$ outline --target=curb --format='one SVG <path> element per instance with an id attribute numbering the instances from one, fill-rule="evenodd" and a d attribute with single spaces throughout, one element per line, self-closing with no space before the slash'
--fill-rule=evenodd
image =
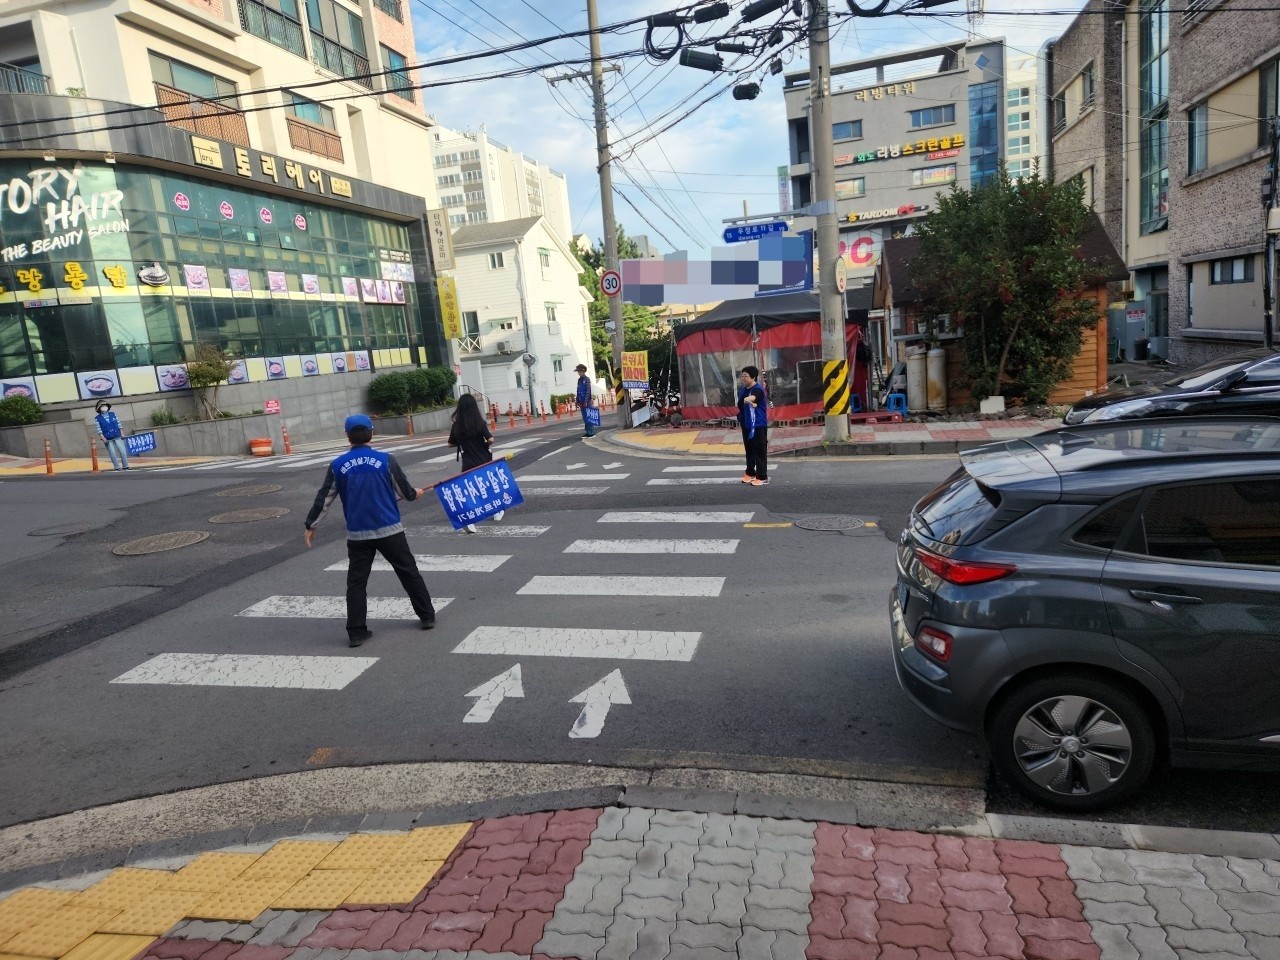
<path id="1" fill-rule="evenodd" d="M 996 839 L 1010 839 L 1172 853 L 1280 859 L 1280 835 L 993 814 L 985 812 L 985 790 L 969 787 L 681 768 L 651 770 L 583 765 L 473 763 L 427 763 L 313 770 L 142 798 L 0 829 L 0 862 L 19 865 L 0 874 L 0 891 L 154 860 L 314 834 L 409 830 L 413 827 L 554 810 L 618 806 L 802 820 Z M 217 827 L 192 833 L 186 827 L 199 824 Z M 310 804 L 305 810 L 289 807 L 299 799 Z M 544 789 L 510 790 L 510 783 Z M 147 843 L 132 842 L 137 835 L 148 835 Z"/>

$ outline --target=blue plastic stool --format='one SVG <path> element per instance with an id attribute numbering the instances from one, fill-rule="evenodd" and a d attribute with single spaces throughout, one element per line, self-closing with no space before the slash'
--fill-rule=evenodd
<path id="1" fill-rule="evenodd" d="M 849 412 L 854 414 L 863 412 L 863 407 L 861 397 L 859 394 L 851 394 L 850 401 L 850 407 Z"/>
<path id="2" fill-rule="evenodd" d="M 886 409 L 890 412 L 900 413 L 905 415 L 908 412 L 906 395 L 902 393 L 889 393 Z"/>

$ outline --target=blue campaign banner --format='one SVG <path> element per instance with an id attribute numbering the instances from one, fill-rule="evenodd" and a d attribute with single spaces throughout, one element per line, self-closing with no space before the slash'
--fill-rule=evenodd
<path id="1" fill-rule="evenodd" d="M 601 427 L 601 412 L 599 407 L 594 407 L 584 408 L 585 423 L 595 427 Z M 645 387 L 649 386 L 646 382 Z"/>
<path id="2" fill-rule="evenodd" d="M 126 437 L 126 447 L 128 455 L 136 455 L 155 450 L 157 446 L 156 441 L 156 436 L 154 432 L 146 432 Z"/>
<path id="3" fill-rule="evenodd" d="M 524 502 L 508 462 L 502 459 L 476 467 L 457 476 L 437 483 L 434 488 L 447 517 L 455 529 L 486 519 L 499 511 L 510 509 Z"/>

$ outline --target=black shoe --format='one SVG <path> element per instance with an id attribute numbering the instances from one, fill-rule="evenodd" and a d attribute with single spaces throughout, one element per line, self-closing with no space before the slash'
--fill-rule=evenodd
<path id="1" fill-rule="evenodd" d="M 436 617 L 434 611 L 426 618 L 421 620 L 421 628 L 424 630 L 430 630 L 435 628 L 436 624 Z"/>
<path id="2" fill-rule="evenodd" d="M 349 631 L 349 647 L 360 647 L 364 642 L 372 637 L 372 631 L 366 628 Z"/>

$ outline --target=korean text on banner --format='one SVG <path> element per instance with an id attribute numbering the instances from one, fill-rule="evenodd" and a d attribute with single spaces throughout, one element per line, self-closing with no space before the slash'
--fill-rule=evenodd
<path id="1" fill-rule="evenodd" d="M 434 489 L 449 521 L 456 530 L 523 503 L 523 499 L 508 463 L 505 459 L 488 463 L 436 484 Z"/>
<path id="2" fill-rule="evenodd" d="M 624 389 L 646 391 L 650 389 L 648 362 L 648 351 L 622 352 L 623 376 Z"/>
<path id="3" fill-rule="evenodd" d="M 454 277 L 438 276 L 437 283 L 444 333 L 447 340 L 459 339 L 462 335 L 462 323 Z"/>
<path id="4" fill-rule="evenodd" d="M 129 455 L 136 455 L 155 450 L 157 446 L 156 441 L 156 434 L 153 432 L 144 432 L 146 433 L 136 434 L 125 438 L 127 451 Z"/>

